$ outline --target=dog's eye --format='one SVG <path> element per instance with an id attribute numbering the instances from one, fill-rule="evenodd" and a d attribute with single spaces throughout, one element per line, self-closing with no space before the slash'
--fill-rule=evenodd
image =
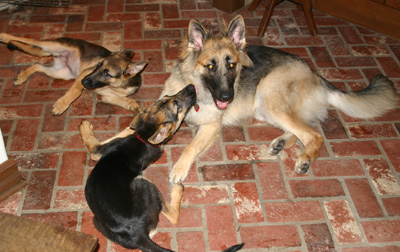
<path id="1" fill-rule="evenodd" d="M 231 69 L 235 68 L 236 64 L 234 63 L 230 63 L 229 66 L 230 70 Z"/>
<path id="2" fill-rule="evenodd" d="M 104 76 L 108 78 L 112 78 L 112 77 L 109 73 L 108 71 L 104 71 Z"/>
<path id="3" fill-rule="evenodd" d="M 206 67 L 209 69 L 207 70 L 214 71 L 215 70 L 215 66 L 212 64 L 208 64 Z"/>

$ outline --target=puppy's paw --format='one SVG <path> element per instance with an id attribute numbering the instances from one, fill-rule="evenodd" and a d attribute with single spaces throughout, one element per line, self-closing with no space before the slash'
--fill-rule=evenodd
<path id="1" fill-rule="evenodd" d="M 4 43 L 8 43 L 7 34 L 3 33 L 0 33 L 0 42 Z"/>
<path id="2" fill-rule="evenodd" d="M 92 136 L 93 134 L 93 132 L 94 128 L 92 123 L 86 120 L 83 120 L 79 126 L 79 130 L 81 135 L 84 136 L 82 135 L 88 136 Z"/>
<path id="3" fill-rule="evenodd" d="M 65 103 L 60 99 L 52 106 L 51 110 L 51 114 L 55 116 L 58 116 L 65 112 L 69 106 L 70 105 Z"/>

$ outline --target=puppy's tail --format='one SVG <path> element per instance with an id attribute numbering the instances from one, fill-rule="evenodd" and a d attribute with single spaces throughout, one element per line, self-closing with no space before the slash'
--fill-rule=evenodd
<path id="1" fill-rule="evenodd" d="M 381 75 L 377 75 L 370 83 L 368 87 L 362 90 L 351 92 L 345 92 L 335 87 L 326 80 L 321 77 L 323 83 L 328 89 L 328 103 L 333 106 L 339 109 L 351 117 L 366 119 L 373 118 L 382 115 L 397 106 L 397 97 L 393 82 L 388 77 Z"/>
<path id="2" fill-rule="evenodd" d="M 12 51 L 13 50 L 18 50 L 32 55 L 37 56 L 44 57 L 52 55 L 39 47 L 28 44 L 18 41 L 12 40 L 7 44 L 7 48 Z"/>
<path id="3" fill-rule="evenodd" d="M 221 252 L 234 252 L 238 251 L 243 248 L 244 244 L 245 243 L 240 243 L 242 244 L 238 244 L 231 247 Z"/>
<path id="4" fill-rule="evenodd" d="M 147 235 L 143 235 L 139 242 L 139 246 L 138 248 L 144 252 L 174 252 L 174 251 L 161 247 L 157 244 Z"/>

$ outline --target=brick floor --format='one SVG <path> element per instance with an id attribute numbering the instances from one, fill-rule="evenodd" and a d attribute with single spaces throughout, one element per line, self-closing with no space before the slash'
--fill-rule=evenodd
<path id="1" fill-rule="evenodd" d="M 276 157 L 265 155 L 265 150 L 273 138 L 281 134 L 279 130 L 252 120 L 243 126 L 225 128 L 213 146 L 193 165 L 187 180 L 180 222 L 175 227 L 161 216 L 158 234 L 153 238 L 163 246 L 179 251 L 219 251 L 235 243 L 246 242 L 245 251 L 353 251 L 400 251 L 400 106 L 395 111 L 374 120 L 355 120 L 334 109 L 330 109 L 328 119 L 315 128 L 323 134 L 325 141 L 319 160 L 314 163 L 309 174 L 299 176 L 293 170 L 294 161 L 302 147 L 297 145 Z M 90 161 L 79 136 L 77 127 L 82 119 L 93 121 L 97 138 L 106 139 L 127 126 L 132 118 L 127 111 L 101 102 L 96 96 L 86 91 L 61 117 L 54 117 L 49 112 L 52 103 L 68 89 L 70 82 L 51 79 L 36 73 L 24 86 L 12 87 L 11 80 L 18 72 L 39 59 L 16 52 L 9 52 L 4 45 L 0 45 L 0 123 L 9 156 L 16 159 L 23 175 L 28 180 L 29 185 L 0 204 L 1 211 L 101 236 L 99 251 L 128 251 L 102 237 L 93 226 L 92 215 L 85 201 L 83 190 L 86 179 L 95 162 Z M 130 47 L 136 50 L 135 60 L 146 60 L 150 63 L 144 72 L 144 85 L 134 96 L 144 108 L 156 100 L 177 58 L 180 40 L 185 34 L 189 20 L 196 17 L 212 30 L 235 16 L 212 9 L 211 0 L 70 0 L 70 6 L 66 8 L 26 7 L 15 13 L 0 12 L 0 31 L 35 38 L 51 38 L 62 36 L 85 39 L 116 51 Z M 277 6 L 264 38 L 257 38 L 256 34 L 265 1 L 253 13 L 244 8 L 238 12 L 245 17 L 249 44 L 269 45 L 296 54 L 306 59 L 315 70 L 341 88 L 348 91 L 362 89 L 375 74 L 382 73 L 391 77 L 400 92 L 400 41 L 314 10 L 319 36 L 310 37 L 303 13 L 294 4 L 287 1 Z M 168 174 L 185 146 L 194 134 L 194 130 L 184 126 L 165 147 L 164 155 L 146 171 L 146 176 L 156 183 L 165 196 L 169 193 Z"/>

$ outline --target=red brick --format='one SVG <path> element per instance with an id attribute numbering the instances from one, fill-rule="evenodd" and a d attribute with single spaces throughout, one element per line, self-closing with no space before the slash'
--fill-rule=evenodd
<path id="1" fill-rule="evenodd" d="M 336 57 L 335 60 L 337 63 L 339 67 L 360 67 L 377 66 L 377 65 L 374 59 L 370 57 Z"/>
<path id="2" fill-rule="evenodd" d="M 180 30 L 148 30 L 144 32 L 144 39 L 179 39 L 181 38 L 181 34 Z"/>
<path id="3" fill-rule="evenodd" d="M 394 198 L 382 198 L 382 201 L 387 212 L 389 216 L 400 216 L 400 197 L 396 197 Z"/>
<path id="4" fill-rule="evenodd" d="M 27 90 L 25 96 L 24 102 L 51 102 L 49 101 L 55 102 L 58 98 L 62 97 L 65 93 L 65 91 L 63 90 Z"/>
<path id="5" fill-rule="evenodd" d="M 352 53 L 353 51 L 354 56 L 374 56 L 389 55 L 390 53 L 386 45 L 379 45 L 375 46 L 355 46 L 351 47 Z"/>
<path id="6" fill-rule="evenodd" d="M 106 18 L 107 21 L 112 22 L 124 22 L 137 21 L 141 21 L 141 17 L 140 13 L 107 13 Z M 137 35 L 141 35 L 141 29 L 137 30 L 138 31 L 134 30 L 130 32 L 134 33 L 132 32 L 138 32 L 139 34 Z M 138 22 L 138 24 L 141 24 L 141 22 Z"/>
<path id="7" fill-rule="evenodd" d="M 188 176 L 185 180 L 185 182 L 196 182 L 199 180 L 198 177 L 196 165 L 194 162 L 189 170 L 189 172 Z M 171 159 L 174 165 L 178 160 L 182 153 L 184 149 L 183 147 L 173 147 L 175 148 L 171 148 Z"/>
<path id="8" fill-rule="evenodd" d="M 17 123 L 16 130 L 15 130 L 11 145 L 10 150 L 15 151 L 32 151 L 34 148 L 35 144 L 35 140 L 36 138 L 39 125 L 39 120 L 33 119 L 20 119 Z"/>
<path id="9" fill-rule="evenodd" d="M 111 2 L 108 2 L 107 8 L 107 12 L 123 12 L 124 8 L 124 0 L 115 0 Z"/>
<path id="10" fill-rule="evenodd" d="M 296 225 L 277 225 L 275 226 L 265 226 L 243 227 L 240 228 L 240 232 L 242 240 L 246 243 L 245 248 L 248 249 L 266 248 L 279 247 L 296 247 L 301 246 L 301 242 Z"/>
<path id="11" fill-rule="evenodd" d="M 359 70 L 360 69 L 346 69 L 340 68 L 342 69 L 321 69 L 321 75 L 325 78 L 329 80 L 347 80 L 362 79 L 362 76 Z"/>
<path id="12" fill-rule="evenodd" d="M 147 51 L 143 53 L 144 60 L 148 61 L 148 65 L 146 68 L 146 72 L 162 72 L 163 70 L 163 60 L 162 53 L 159 51 Z M 157 100 L 161 92 L 152 91 L 152 92 L 154 95 L 150 97 L 156 98 Z M 138 93 L 140 93 L 141 90 L 142 92 L 143 86 L 139 91 Z"/>
<path id="13" fill-rule="evenodd" d="M 48 224 L 55 225 L 70 229 L 75 230 L 77 225 L 77 212 L 50 212 L 46 213 L 42 213 L 26 214 L 21 215 L 26 218 L 46 223 Z"/>
<path id="14" fill-rule="evenodd" d="M 265 204 L 265 209 L 267 214 L 267 218 L 268 222 L 280 223 L 289 222 L 315 221 L 316 221 L 325 219 L 321 207 L 318 201 L 300 201 L 298 202 L 283 202 L 269 203 Z"/>
<path id="15" fill-rule="evenodd" d="M 348 125 L 347 127 L 352 137 L 359 139 L 374 138 L 393 137 L 397 137 L 397 134 L 394 129 L 392 125 L 387 123 L 383 123 L 381 124 L 356 124 Z"/>
<path id="16" fill-rule="evenodd" d="M 236 238 L 236 234 L 233 216 L 232 210 L 231 206 L 219 205 L 213 206 L 206 206 L 205 210 L 207 218 L 207 224 L 209 244 L 211 250 L 223 250 L 237 243 Z"/>
<path id="17" fill-rule="evenodd" d="M 339 31 L 342 35 L 347 44 L 362 44 L 363 42 L 363 41 L 360 37 L 356 31 L 354 27 L 350 26 L 341 26 L 343 27 L 338 27 Z"/>
<path id="18" fill-rule="evenodd" d="M 155 184 L 161 193 L 164 197 L 164 198 L 168 203 L 170 200 L 170 192 L 171 188 L 168 180 L 169 170 L 168 172 L 168 167 L 164 166 L 151 166 L 146 169 L 144 173 L 145 177 L 149 179 L 151 182 Z"/>
<path id="19" fill-rule="evenodd" d="M 84 147 L 81 138 L 79 134 L 63 134 L 58 133 L 54 134 L 40 134 L 38 149 L 50 149 L 57 150 L 70 149 L 74 149 L 78 148 L 83 149 Z"/>
<path id="20" fill-rule="evenodd" d="M 34 104 L 32 105 L 23 105 L 5 106 L 1 106 L 0 109 L 0 118 L 3 119 L 14 119 L 28 117 L 37 117 L 41 115 L 43 105 L 41 104 Z"/>
<path id="21" fill-rule="evenodd" d="M 228 189 L 226 185 L 222 185 L 198 186 L 185 186 L 185 192 L 182 201 L 185 204 L 208 204 L 225 203 L 229 202 L 229 197 L 227 189 Z"/>
<path id="22" fill-rule="evenodd" d="M 16 161 L 18 163 L 18 167 L 21 169 L 53 169 L 57 168 L 58 163 L 60 154 L 58 153 L 24 153 L 22 152 L 17 154 L 13 155 L 13 157 Z"/>
<path id="23" fill-rule="evenodd" d="M 165 81 L 169 78 L 170 74 L 168 73 L 145 73 L 141 76 L 143 76 L 143 84 L 146 85 L 164 85 Z"/>
<path id="24" fill-rule="evenodd" d="M 88 12 L 87 19 L 88 22 L 95 21 L 103 21 L 104 19 L 105 10 L 105 6 L 99 5 L 95 5 L 97 6 L 91 6 L 87 7 L 89 8 Z"/>
<path id="25" fill-rule="evenodd" d="M 169 39 L 164 41 L 165 57 L 166 60 L 177 60 L 179 55 L 180 45 L 181 41 L 179 40 Z"/>
<path id="26" fill-rule="evenodd" d="M 159 11 L 159 4 L 143 4 L 139 5 L 125 5 L 125 11 L 128 12 L 140 12 L 155 11 Z"/>
<path id="27" fill-rule="evenodd" d="M 30 18 L 30 22 L 33 23 L 64 23 L 66 19 L 66 15 L 35 15 Z"/>
<path id="28" fill-rule="evenodd" d="M 372 243 L 381 242 L 399 242 L 400 240 L 400 220 L 380 220 L 378 221 L 365 221 L 361 222 L 361 224 L 368 240 L 368 242 Z"/>
<path id="29" fill-rule="evenodd" d="M 318 67 L 335 67 L 335 65 L 328 51 L 325 47 L 309 47 L 309 49 Z"/>
<path id="30" fill-rule="evenodd" d="M 325 201 L 324 204 L 329 220 L 336 238 L 340 244 L 347 243 L 355 243 L 363 241 L 361 234 L 361 231 L 357 225 L 356 221 L 353 214 L 350 209 L 348 202 L 344 200 L 338 200 L 336 201 Z"/>
<path id="31" fill-rule="evenodd" d="M 174 19 L 179 18 L 179 13 L 177 4 L 163 4 L 162 7 L 162 14 L 164 19 Z"/>
<path id="32" fill-rule="evenodd" d="M 244 180 L 255 179 L 254 173 L 251 165 L 246 163 L 242 164 L 235 164 L 213 165 L 205 165 L 199 168 L 202 172 L 204 181 L 221 181 L 240 180 Z"/>
<path id="33" fill-rule="evenodd" d="M 383 217 L 383 213 L 381 208 L 375 195 L 371 188 L 367 179 L 347 179 L 345 181 L 346 185 L 359 216 L 363 218 Z"/>
<path id="34" fill-rule="evenodd" d="M 109 116 L 107 117 L 98 117 L 88 120 L 93 124 L 95 132 L 96 131 L 111 131 L 116 129 L 116 118 L 114 117 Z M 79 130 L 79 126 L 83 120 L 82 118 L 71 118 L 69 121 L 68 127 L 67 131 L 77 131 Z"/>
<path id="35" fill-rule="evenodd" d="M 303 225 L 301 226 L 303 230 L 304 234 L 304 238 L 307 245 L 308 251 L 321 251 L 332 252 L 336 251 L 335 248 L 333 240 L 328 227 L 325 223 L 320 223 L 322 224 L 315 224 Z"/>
<path id="36" fill-rule="evenodd" d="M 202 232 L 178 232 L 177 235 L 178 251 L 187 252 L 193 252 L 191 251 L 201 252 L 205 251 L 204 239 L 203 234 Z"/>
<path id="37" fill-rule="evenodd" d="M 324 44 L 321 38 L 319 37 L 299 37 L 293 36 L 295 37 L 286 37 L 285 39 L 288 45 L 291 46 L 321 46 Z"/>
<path id="38" fill-rule="evenodd" d="M 274 162 L 275 163 L 257 163 L 257 170 L 260 181 L 264 200 L 281 199 L 288 199 L 288 194 L 285 185 L 284 179 L 280 167 L 278 163 Z"/>
<path id="39" fill-rule="evenodd" d="M 277 22 L 281 32 L 282 32 L 283 35 L 298 35 L 300 34 L 295 22 L 292 18 L 280 18 L 275 20 Z"/>
<path id="40" fill-rule="evenodd" d="M 365 165 L 370 176 L 379 194 L 384 195 L 400 195 L 400 186 L 391 170 L 389 166 L 384 159 L 369 159 L 364 161 Z"/>
<path id="41" fill-rule="evenodd" d="M 118 22 L 95 22 L 93 23 L 87 23 L 85 29 L 87 31 L 113 31 L 120 30 L 122 27 L 122 23 Z"/>
<path id="42" fill-rule="evenodd" d="M 284 133 L 282 130 L 275 127 L 269 126 L 264 126 L 262 127 L 248 127 L 247 132 L 248 130 L 249 139 L 252 141 L 271 141 Z"/>
<path id="43" fill-rule="evenodd" d="M 258 193 L 257 188 L 255 183 L 237 183 L 232 186 L 233 195 L 235 204 L 236 216 L 239 223 L 252 223 L 263 222 L 264 218 L 259 198 L 258 197 Z"/>
<path id="44" fill-rule="evenodd" d="M 394 245 L 392 246 L 388 246 L 378 247 L 374 246 L 364 247 L 346 248 L 344 248 L 343 247 L 342 252 L 400 252 L 400 247 L 398 246 L 394 246 Z"/>
<path id="45" fill-rule="evenodd" d="M 18 211 L 21 203 L 22 197 L 22 192 L 18 192 L 8 197 L 0 203 L 0 210 L 3 214 L 4 213 L 15 215 L 18 215 Z"/>
<path id="46" fill-rule="evenodd" d="M 90 212 L 83 212 L 82 217 L 81 232 L 82 232 L 94 235 L 99 238 L 99 242 L 97 250 L 97 252 L 107 252 L 107 240 L 95 227 L 93 223 L 93 213 L 89 211 Z"/>
<path id="47" fill-rule="evenodd" d="M 58 186 L 79 186 L 83 185 L 83 177 L 85 172 L 86 156 L 86 152 L 64 152 L 62 158 L 62 163 L 59 175 Z"/>
<path id="48" fill-rule="evenodd" d="M 33 209 L 49 209 L 50 207 L 51 200 L 53 188 L 55 182 L 56 176 L 56 171 L 36 171 L 32 173 L 32 174 L 29 180 L 24 202 L 23 207 L 24 210 Z"/>
<path id="49" fill-rule="evenodd" d="M 162 46 L 161 41 L 157 40 L 138 40 L 140 41 L 134 40 L 136 41 L 128 41 L 124 43 L 124 48 L 132 48 L 136 50 L 161 50 L 162 48 Z"/>
<path id="50" fill-rule="evenodd" d="M 330 144 L 333 152 L 336 157 L 349 157 L 366 156 L 370 156 L 381 155 L 380 149 L 378 147 L 375 141 L 346 141 L 342 142 L 331 142 Z"/>
<path id="51" fill-rule="evenodd" d="M 317 177 L 327 177 L 348 176 L 360 176 L 364 175 L 364 172 L 359 161 L 354 159 L 352 160 L 318 160 L 312 164 L 313 173 Z"/>
<path id="52" fill-rule="evenodd" d="M 57 209 L 82 210 L 87 209 L 89 208 L 86 201 L 85 197 L 85 193 L 83 189 L 75 189 L 73 190 L 57 190 L 55 197 L 54 204 L 54 208 Z"/>
<path id="53" fill-rule="evenodd" d="M 259 160 L 274 159 L 276 158 L 271 156 L 267 153 L 268 149 L 268 146 L 264 144 L 260 144 L 254 145 L 255 144 L 251 144 L 247 145 L 226 145 L 225 147 L 227 155 L 227 159 L 235 161 L 244 160 L 250 161 L 248 160 Z"/>
<path id="54" fill-rule="evenodd" d="M 180 210 L 179 221 L 177 225 L 174 225 L 169 222 L 163 215 L 160 215 L 160 221 L 158 227 L 159 228 L 190 228 L 201 227 L 203 226 L 202 219 L 202 212 L 200 207 L 181 207 Z"/>
<path id="55" fill-rule="evenodd" d="M 340 183 L 337 179 L 329 179 L 325 180 L 293 180 L 289 182 L 292 193 L 295 198 L 304 197 L 329 197 L 344 196 L 345 194 L 342 187 Z"/>
<path id="56" fill-rule="evenodd" d="M 377 59 L 383 70 L 388 77 L 393 78 L 400 78 L 400 68 L 398 64 L 393 58 L 389 57 L 377 57 Z"/>
<path id="57" fill-rule="evenodd" d="M 345 56 L 350 55 L 350 53 L 346 45 L 343 40 L 340 36 L 328 36 L 330 37 L 325 37 L 324 39 L 326 42 L 327 46 L 329 49 L 332 55 L 337 56 Z"/>

